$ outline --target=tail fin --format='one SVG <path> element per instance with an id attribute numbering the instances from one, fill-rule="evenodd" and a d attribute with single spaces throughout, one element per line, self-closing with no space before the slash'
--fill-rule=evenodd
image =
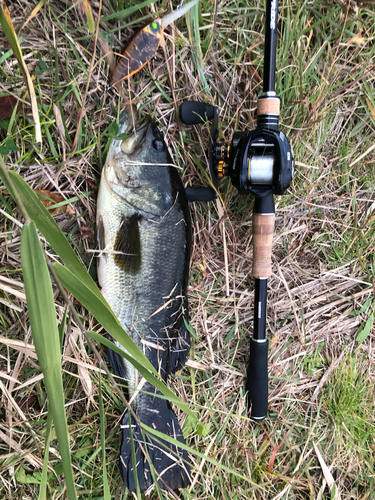
<path id="1" fill-rule="evenodd" d="M 173 490 L 187 487 L 190 483 L 190 471 L 188 455 L 186 451 L 162 439 L 151 437 L 143 433 L 138 423 L 132 416 L 129 421 L 129 414 L 127 411 L 122 420 L 123 436 L 120 458 L 120 471 L 124 482 L 130 491 L 136 491 L 136 486 L 133 467 L 131 433 L 134 445 L 137 480 L 141 491 L 147 490 L 154 483 L 148 458 L 152 462 L 160 489 L 167 489 L 166 485 Z M 138 410 L 139 421 L 156 430 L 184 443 L 182 432 L 176 416 L 167 401 L 157 397 L 147 396 L 150 401 L 151 405 L 143 404 Z"/>

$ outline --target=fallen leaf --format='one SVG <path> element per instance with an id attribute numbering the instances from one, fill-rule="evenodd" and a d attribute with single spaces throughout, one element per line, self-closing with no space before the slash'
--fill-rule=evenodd
<path id="1" fill-rule="evenodd" d="M 363 37 L 356 35 L 351 40 L 351 42 L 359 46 L 364 45 L 367 43 L 367 39 Z"/>
<path id="2" fill-rule="evenodd" d="M 270 342 L 270 348 L 272 347 L 278 342 L 281 335 L 282 334 L 277 334 L 273 336 L 272 335 Z"/>
<path id="3" fill-rule="evenodd" d="M 374 107 L 369 99 L 369 98 L 366 97 L 366 101 L 371 113 L 372 116 L 375 120 L 375 107 Z"/>
<path id="4" fill-rule="evenodd" d="M 0 99 L 0 118 L 11 118 L 13 111 L 16 106 L 18 102 L 17 98 L 11 95 L 6 95 L 8 96 L 1 96 Z M 22 107 L 19 107 L 17 110 L 18 114 L 21 111 Z"/>
<path id="5" fill-rule="evenodd" d="M 356 35 L 346 42 L 347 43 L 341 44 L 347 46 L 348 46 L 352 44 L 352 43 L 357 45 L 358 46 L 364 45 L 367 43 L 368 39 L 364 38 L 365 37 L 360 36 L 361 31 L 360 33 Z"/>
<path id="6" fill-rule="evenodd" d="M 115 67 L 115 62 L 116 64 L 115 58 L 110 45 L 101 32 L 99 32 L 98 41 L 99 44 L 101 48 L 101 50 L 105 57 L 110 70 L 110 73 L 112 73 Z"/>
<path id="7" fill-rule="evenodd" d="M 86 395 L 88 399 L 88 404 L 92 403 L 95 407 L 95 402 L 93 398 L 93 386 L 92 381 L 90 377 L 88 369 L 85 366 L 78 364 L 78 371 L 82 386 Z"/>
<path id="8" fill-rule="evenodd" d="M 32 11 L 28 18 L 25 22 L 22 27 L 22 29 L 35 17 L 43 6 L 45 2 L 45 0 L 40 0 L 38 4 L 36 6 Z"/>
<path id="9" fill-rule="evenodd" d="M 335 500 L 339 500 L 340 498 L 340 494 L 337 488 L 333 477 L 320 452 L 316 444 L 313 442 L 314 449 L 319 461 L 325 480 L 328 486 L 330 491 L 336 490 L 335 493 L 335 497 L 334 495 Z"/>
<path id="10" fill-rule="evenodd" d="M 64 197 L 59 194 L 49 191 L 51 190 L 45 190 L 41 189 L 33 191 L 37 194 L 41 195 L 40 200 L 46 208 L 48 208 L 58 203 L 66 201 Z M 67 204 L 59 207 L 54 208 L 49 211 L 51 215 L 55 215 L 61 211 L 63 211 L 67 216 L 71 216 L 75 215 L 75 211 L 71 205 Z"/>
<path id="11" fill-rule="evenodd" d="M 271 473 L 273 468 L 275 459 L 276 459 L 276 455 L 280 448 L 282 444 L 281 442 L 279 445 L 275 445 L 271 454 L 269 464 L 267 469 L 269 474 Z"/>

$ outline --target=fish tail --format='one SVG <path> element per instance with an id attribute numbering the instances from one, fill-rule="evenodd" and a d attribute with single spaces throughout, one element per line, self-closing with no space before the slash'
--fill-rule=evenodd
<path id="1" fill-rule="evenodd" d="M 139 424 L 144 424 L 184 444 L 181 427 L 168 401 L 152 396 L 147 396 L 149 406 L 142 404 L 143 411 L 138 408 L 137 413 L 139 418 L 137 422 L 132 415 L 129 419 L 129 412 L 125 413 L 122 422 L 123 436 L 120 457 L 120 471 L 125 485 L 132 492 L 136 491 L 136 477 L 141 491 L 146 491 L 154 482 L 153 475 L 157 480 L 160 489 L 170 488 L 174 490 L 187 487 L 190 483 L 190 468 L 187 451 L 163 439 L 146 433 Z M 134 475 L 133 464 L 136 463 L 136 475 Z"/>

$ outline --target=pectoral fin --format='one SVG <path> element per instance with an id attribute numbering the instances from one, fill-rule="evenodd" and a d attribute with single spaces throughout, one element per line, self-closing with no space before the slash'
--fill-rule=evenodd
<path id="1" fill-rule="evenodd" d="M 139 217 L 136 213 L 128 219 L 122 218 L 116 237 L 114 248 L 115 252 L 117 252 L 114 257 L 115 264 L 125 271 L 133 273 L 137 272 L 140 268 L 141 258 L 140 237 L 139 230 Z"/>
<path id="2" fill-rule="evenodd" d="M 104 250 L 105 246 L 105 231 L 104 227 L 103 218 L 101 215 L 99 218 L 99 221 L 97 227 L 97 238 L 98 246 L 99 250 Z"/>

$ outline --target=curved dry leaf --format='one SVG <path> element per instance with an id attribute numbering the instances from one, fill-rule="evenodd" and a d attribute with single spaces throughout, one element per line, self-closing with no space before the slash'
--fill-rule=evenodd
<path id="1" fill-rule="evenodd" d="M 375 108 L 372 104 L 369 98 L 367 97 L 366 96 L 366 101 L 370 111 L 373 118 L 375 119 Z"/>
<path id="2" fill-rule="evenodd" d="M 15 96 L 9 95 L 5 96 L 1 96 L 0 99 L 0 118 L 6 119 L 7 118 L 11 118 L 12 115 L 15 107 L 17 106 L 18 100 Z M 21 106 L 17 109 L 17 113 L 21 112 L 22 108 Z"/>
<path id="3" fill-rule="evenodd" d="M 95 407 L 97 405 L 96 404 L 93 398 L 94 393 L 93 388 L 92 380 L 91 380 L 88 369 L 80 364 L 78 364 L 78 370 L 79 378 L 80 378 L 83 389 L 88 399 L 88 403 L 92 403 Z"/>
<path id="4" fill-rule="evenodd" d="M 22 29 L 36 16 L 45 3 L 46 0 L 40 0 L 38 4 L 36 5 L 27 19 L 24 23 L 22 27 Z"/>
<path id="5" fill-rule="evenodd" d="M 39 190 L 34 190 L 35 193 L 41 195 L 40 200 L 45 207 L 48 208 L 58 203 L 64 202 L 66 200 L 62 195 L 52 192 L 49 190 L 37 189 Z M 53 208 L 49 211 L 51 215 L 57 215 L 60 211 L 64 212 L 67 216 L 71 216 L 75 215 L 75 211 L 71 205 L 67 204 L 59 207 Z"/>

